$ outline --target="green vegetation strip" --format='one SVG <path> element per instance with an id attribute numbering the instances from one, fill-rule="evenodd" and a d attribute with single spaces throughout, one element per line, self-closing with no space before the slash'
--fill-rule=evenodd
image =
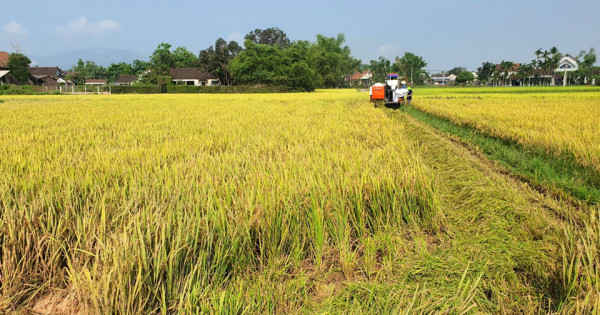
<path id="1" fill-rule="evenodd" d="M 477 146 L 486 157 L 497 162 L 509 171 L 522 177 L 535 186 L 549 190 L 560 195 L 564 192 L 577 199 L 592 204 L 600 204 L 600 174 L 594 169 L 579 165 L 571 157 L 563 155 L 557 156 L 547 153 L 541 149 L 522 146 L 513 141 L 501 139 L 484 134 L 466 125 L 458 125 L 448 120 L 422 111 L 414 107 L 402 107 L 402 111 L 419 120 L 443 132 L 456 137 L 469 144 Z"/>

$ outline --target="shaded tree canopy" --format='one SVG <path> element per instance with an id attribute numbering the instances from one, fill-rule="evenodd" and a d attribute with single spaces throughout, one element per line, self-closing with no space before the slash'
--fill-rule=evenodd
<path id="1" fill-rule="evenodd" d="M 194 67 L 196 62 L 197 58 L 194 53 L 193 53 L 184 47 L 177 47 L 173 52 L 172 50 L 171 54 L 172 67 L 185 68 Z"/>
<path id="2" fill-rule="evenodd" d="M 200 69 L 202 71 L 209 72 L 218 77 L 222 85 L 230 85 L 234 83 L 231 75 L 230 62 L 244 49 L 235 41 L 228 42 L 221 38 L 216 40 L 215 45 L 204 50 L 200 51 L 196 64 Z"/>
<path id="3" fill-rule="evenodd" d="M 153 71 L 155 75 L 168 75 L 171 68 L 178 67 L 184 68 L 189 67 L 194 67 L 197 59 L 195 55 L 184 47 L 178 47 L 171 52 L 171 45 L 167 43 L 160 43 L 156 49 L 150 57 L 149 68 Z"/>
<path id="4" fill-rule="evenodd" d="M 149 68 L 149 62 L 137 59 L 136 59 L 132 62 L 131 67 L 134 73 L 132 74 L 138 75 Z"/>
<path id="5" fill-rule="evenodd" d="M 169 73 L 170 69 L 173 65 L 173 62 L 170 50 L 172 46 L 167 43 L 160 43 L 156 49 L 150 57 L 150 67 L 153 72 L 159 75 L 165 75 Z"/>
<path id="6" fill-rule="evenodd" d="M 391 61 L 381 56 L 380 56 L 378 60 L 370 60 L 370 70 L 373 76 L 373 80 L 376 82 L 383 82 L 385 79 L 387 74 L 396 70 L 392 68 Z"/>
<path id="7" fill-rule="evenodd" d="M 16 52 L 9 55 L 7 65 L 10 71 L 15 77 L 18 84 L 25 84 L 29 83 L 29 79 L 31 75 L 29 69 L 31 61 L 28 57 L 21 53 Z"/>
<path id="8" fill-rule="evenodd" d="M 276 27 L 271 27 L 263 30 L 261 29 L 256 29 L 250 32 L 245 36 L 245 40 L 249 40 L 257 44 L 263 44 L 272 46 L 276 45 L 284 49 L 290 47 L 292 43 L 287 36 L 285 32 Z"/>
<path id="9" fill-rule="evenodd" d="M 242 84 L 260 84 L 269 85 L 288 86 L 300 91 L 313 91 L 317 85 L 318 77 L 315 71 L 307 57 L 307 53 L 309 49 L 309 43 L 302 41 L 295 43 L 287 49 L 281 49 L 278 47 L 265 44 L 257 44 L 247 39 L 244 44 L 245 48 L 240 54 L 231 61 L 231 72 L 236 81 Z"/>
<path id="10" fill-rule="evenodd" d="M 428 77 L 428 76 L 424 68 L 427 66 L 426 61 L 420 56 L 418 56 L 410 52 L 407 52 L 400 58 L 397 57 L 395 63 L 398 70 L 399 74 L 409 79 L 412 84 L 423 84 Z"/>
<path id="11" fill-rule="evenodd" d="M 452 69 L 447 72 L 448 75 L 459 75 L 459 74 L 467 71 L 466 67 L 460 67 L 460 66 Z"/>
<path id="12" fill-rule="evenodd" d="M 101 66 L 90 60 L 84 61 L 81 59 L 79 59 L 76 65 L 73 65 L 70 70 L 73 74 L 68 78 L 77 84 L 83 84 L 86 79 L 106 79 L 108 76 L 107 69 Z"/>
<path id="13" fill-rule="evenodd" d="M 475 77 L 472 72 L 464 71 L 457 75 L 456 81 L 460 83 L 464 83 L 471 82 L 475 79 Z"/>
<path id="14" fill-rule="evenodd" d="M 360 67 L 360 61 L 352 57 L 350 48 L 345 45 L 345 35 L 340 33 L 335 37 L 328 37 L 318 34 L 316 43 L 312 44 L 308 50 L 309 60 L 314 67 L 319 77 L 319 86 L 327 88 L 333 88 L 338 87 L 344 84 L 344 76 Z"/>
<path id="15" fill-rule="evenodd" d="M 313 43 L 306 41 L 298 41 L 283 49 L 278 45 L 260 44 L 248 39 L 244 43 L 245 49 L 231 61 L 231 73 L 236 82 L 243 84 L 259 84 L 288 86 L 298 90 L 311 91 L 318 87 L 338 87 L 344 85 L 344 76 L 360 66 L 360 62 L 351 56 L 349 47 L 344 45 L 345 39 L 343 33 L 335 37 L 326 37 L 322 35 L 317 35 L 317 41 Z"/>
<path id="16" fill-rule="evenodd" d="M 494 72 L 495 64 L 491 62 L 483 62 L 481 68 L 480 66 L 477 70 L 478 79 L 481 81 L 485 82 L 489 80 L 493 73 Z"/>

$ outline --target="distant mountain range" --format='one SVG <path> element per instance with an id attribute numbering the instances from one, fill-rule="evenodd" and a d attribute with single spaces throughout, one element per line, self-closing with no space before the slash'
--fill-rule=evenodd
<path id="1" fill-rule="evenodd" d="M 144 56 L 130 51 L 115 49 L 96 48 L 98 49 L 74 50 L 51 56 L 27 55 L 32 62 L 32 66 L 49 67 L 57 66 L 64 70 L 68 69 L 75 65 L 79 59 L 92 61 L 99 65 L 106 67 L 113 63 L 123 62 L 130 63 L 136 59 L 147 60 L 149 56 Z"/>

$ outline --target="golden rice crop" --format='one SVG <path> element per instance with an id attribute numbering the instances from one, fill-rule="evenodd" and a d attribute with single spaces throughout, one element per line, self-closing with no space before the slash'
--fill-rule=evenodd
<path id="1" fill-rule="evenodd" d="M 66 289 L 96 312 L 143 313 L 181 309 L 193 312 L 212 310 L 242 311 L 236 295 L 226 297 L 222 288 L 235 288 L 236 280 L 277 265 L 290 273 L 300 264 L 320 265 L 328 252 L 339 252 L 343 270 L 371 270 L 371 261 L 356 262 L 356 251 L 367 257 L 398 254 L 392 243 L 371 248 L 363 244 L 376 234 L 418 227 L 433 231 L 437 229 L 439 208 L 433 181 L 414 150 L 404 141 L 402 125 L 370 107 L 361 93 L 320 92 L 311 94 L 263 95 L 170 95 L 2 97 L 0 117 L 0 311 L 13 309 L 54 288 Z M 263 300 L 260 307 L 274 307 Z"/>
<path id="2" fill-rule="evenodd" d="M 518 93 L 488 94 L 469 93 L 464 95 L 449 94 L 444 97 L 444 93 L 440 92 L 435 96 L 428 96 L 420 99 L 415 105 L 419 108 L 430 113 L 450 119 L 456 123 L 465 124 L 494 136 L 515 141 L 525 146 L 530 146 L 542 148 L 552 154 L 565 154 L 573 156 L 581 165 L 594 167 L 600 171 L 600 99 L 597 92 L 539 93 L 517 94 Z"/>

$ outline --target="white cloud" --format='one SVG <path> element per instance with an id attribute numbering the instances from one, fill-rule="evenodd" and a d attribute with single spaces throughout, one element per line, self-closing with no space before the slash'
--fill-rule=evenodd
<path id="1" fill-rule="evenodd" d="M 3 26 L 3 32 L 8 35 L 11 36 L 23 36 L 27 35 L 27 31 L 18 23 L 14 21 L 11 22 Z"/>
<path id="2" fill-rule="evenodd" d="M 384 55 L 388 55 L 393 54 L 398 51 L 398 49 L 395 45 L 391 44 L 387 44 L 379 47 L 379 51 L 378 49 L 379 54 Z"/>
<path id="3" fill-rule="evenodd" d="M 89 35 L 98 36 L 110 32 L 119 30 L 121 28 L 120 24 L 114 21 L 110 20 L 101 20 L 96 22 L 92 22 L 88 21 L 86 17 L 80 17 L 70 22 L 69 21 L 66 25 L 62 25 L 55 28 L 56 33 L 62 36 L 67 37 L 71 37 L 81 35 Z"/>
<path id="4" fill-rule="evenodd" d="M 233 32 L 227 36 L 227 40 L 230 41 L 235 41 L 239 43 L 239 44 L 243 44 L 244 40 L 244 36 L 241 33 L 237 32 Z"/>

